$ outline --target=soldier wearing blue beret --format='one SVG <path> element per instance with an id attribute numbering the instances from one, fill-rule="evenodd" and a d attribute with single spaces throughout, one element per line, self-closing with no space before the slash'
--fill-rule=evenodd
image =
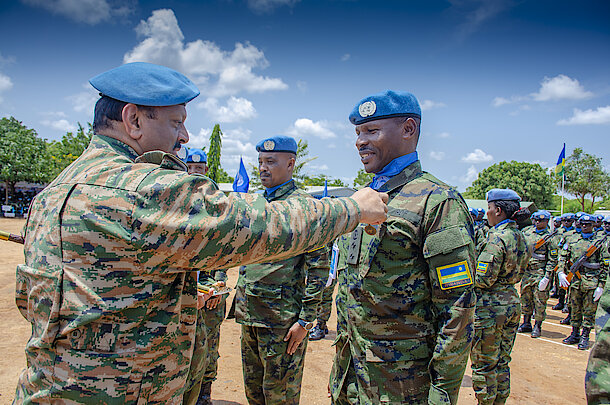
<path id="1" fill-rule="evenodd" d="M 190 148 L 188 151 L 188 156 L 186 160 L 187 167 L 190 174 L 194 173 L 199 174 L 206 175 L 208 171 L 207 160 L 207 156 L 206 152 L 200 149 L 194 148 Z"/>
<path id="2" fill-rule="evenodd" d="M 183 398 L 195 337 L 198 304 L 196 270 L 207 271 L 298 255 L 311 248 L 325 244 L 354 229 L 360 221 L 376 224 L 386 219 L 383 195 L 368 189 L 349 198 L 315 200 L 303 198 L 267 203 L 261 195 L 224 195 L 206 176 L 190 175 L 177 153 L 189 139 L 185 126 L 186 104 L 200 93 L 196 86 L 184 75 L 166 67 L 145 63 L 129 63 L 99 75 L 89 81 L 102 95 L 95 105 L 93 135 L 87 150 L 32 200 L 24 247 L 26 263 L 17 268 L 16 304 L 31 325 L 32 335 L 26 346 L 27 369 L 20 375 L 14 403 L 62 403 L 71 402 L 120 403 L 189 403 Z"/>
<path id="3" fill-rule="evenodd" d="M 416 150 L 420 134 L 421 110 L 416 97 L 411 92 L 385 91 L 364 98 L 356 104 L 349 117 L 357 135 L 356 146 L 365 171 L 374 175 L 370 188 L 390 193 L 388 220 L 378 229 L 362 226 L 338 242 L 339 252 L 337 307 L 339 323 L 335 358 L 330 380 L 331 400 L 336 404 L 423 403 L 456 403 L 471 346 L 475 298 L 473 288 L 473 271 L 475 252 L 473 223 L 464 200 L 457 190 L 423 171 Z"/>

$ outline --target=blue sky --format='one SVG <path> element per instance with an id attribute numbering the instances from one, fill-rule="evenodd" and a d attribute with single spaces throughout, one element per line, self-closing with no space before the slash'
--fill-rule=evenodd
<path id="1" fill-rule="evenodd" d="M 183 72 L 199 85 L 202 94 L 187 106 L 187 124 L 193 146 L 205 146 L 213 124 L 220 123 L 224 133 L 222 163 L 231 176 L 237 171 L 240 156 L 252 164 L 256 159 L 255 144 L 264 137 L 282 133 L 309 141 L 311 155 L 319 157 L 309 165 L 308 172 L 352 181 L 361 165 L 356 150 L 354 129 L 346 118 L 357 101 L 366 95 L 388 89 L 412 91 L 424 107 L 419 152 L 424 169 L 463 191 L 483 168 L 504 160 L 537 162 L 546 167 L 553 167 L 564 141 L 569 154 L 576 146 L 603 158 L 604 164 L 610 169 L 610 3 L 606 1 L 563 1 L 453 0 L 449 1 L 267 0 L 149 1 L 125 0 L 0 0 L 0 117 L 13 115 L 47 139 L 57 139 L 80 123 L 90 122 L 97 94 L 86 81 L 94 75 L 129 61 L 146 61 L 169 66 Z"/>

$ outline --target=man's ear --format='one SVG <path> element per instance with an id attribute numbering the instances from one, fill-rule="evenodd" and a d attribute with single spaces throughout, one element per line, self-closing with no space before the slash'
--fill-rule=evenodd
<path id="1" fill-rule="evenodd" d="M 402 125 L 403 135 L 406 138 L 416 137 L 417 139 L 418 131 L 418 126 L 417 122 L 414 118 L 408 117 L 410 118 L 406 119 Z"/>
<path id="2" fill-rule="evenodd" d="M 288 163 L 287 168 L 292 172 L 294 170 L 296 162 L 296 158 L 294 157 L 292 157 L 288 159 Z"/>
<path id="3" fill-rule="evenodd" d="M 122 120 L 125 130 L 130 137 L 135 140 L 139 140 L 142 136 L 142 132 L 140 122 L 140 118 L 141 112 L 135 104 L 128 103 L 124 107 L 122 111 Z"/>

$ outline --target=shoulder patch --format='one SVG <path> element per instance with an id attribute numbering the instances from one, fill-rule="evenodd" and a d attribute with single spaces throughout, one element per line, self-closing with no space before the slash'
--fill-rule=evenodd
<path id="1" fill-rule="evenodd" d="M 455 263 L 435 268 L 436 269 L 442 291 L 445 290 L 473 284 L 472 278 L 470 272 L 467 261 L 463 261 Z"/>
<path id="2" fill-rule="evenodd" d="M 487 271 L 489 264 L 490 263 L 478 261 L 480 262 L 477 263 L 477 270 L 476 268 L 477 273 L 485 274 Z"/>
<path id="3" fill-rule="evenodd" d="M 604 259 L 603 260 L 605 266 L 606 264 L 606 266 L 610 265 L 610 259 L 606 258 Z"/>
<path id="4" fill-rule="evenodd" d="M 552 249 L 551 251 L 550 249 L 550 254 L 553 256 L 557 256 L 558 252 L 557 253 L 557 249 Z"/>

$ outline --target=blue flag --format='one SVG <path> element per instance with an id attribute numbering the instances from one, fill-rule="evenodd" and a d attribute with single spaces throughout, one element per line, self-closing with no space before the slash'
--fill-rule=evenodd
<path id="1" fill-rule="evenodd" d="M 325 178 L 324 188 L 323 195 L 322 193 L 322 198 L 327 197 L 328 195 L 327 185 L 327 181 Z"/>
<path id="2" fill-rule="evenodd" d="M 240 156 L 240 166 L 233 183 L 233 190 L 236 192 L 242 192 L 247 193 L 249 188 L 249 177 L 246 170 L 245 166 L 244 166 L 242 158 Z"/>

